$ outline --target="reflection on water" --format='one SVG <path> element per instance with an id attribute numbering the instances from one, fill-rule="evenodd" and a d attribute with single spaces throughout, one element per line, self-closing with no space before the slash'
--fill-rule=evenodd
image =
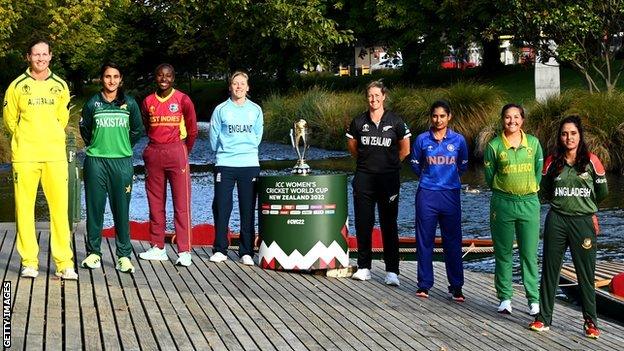
<path id="1" fill-rule="evenodd" d="M 603 233 L 598 238 L 598 257 L 604 259 L 624 259 L 624 233 L 619 229 L 624 227 L 624 211 L 621 207 L 621 200 L 624 195 L 624 177 L 609 174 L 608 181 L 610 189 L 609 197 L 602 203 L 599 215 Z M 207 124 L 202 124 L 200 130 L 201 135 L 190 157 L 192 165 L 192 216 L 193 224 L 204 223 L 212 223 L 213 176 L 211 171 L 215 156 L 209 149 L 206 136 Z M 478 167 L 472 167 L 462 178 L 465 190 L 462 195 L 462 224 L 465 237 L 489 237 L 489 200 L 491 193 L 485 188 L 482 169 Z M 263 142 L 260 148 L 262 175 L 271 175 L 288 173 L 295 162 L 295 154 L 290 146 Z M 402 169 L 402 182 L 398 223 L 401 236 L 414 236 L 414 199 L 418 183 L 408 167 Z M 329 173 L 353 173 L 354 161 L 344 152 L 329 151 L 312 148 L 308 153 L 310 166 L 318 172 Z M 144 186 L 143 165 L 140 154 L 145 145 L 144 139 L 135 148 L 134 164 L 137 174 L 132 193 L 130 219 L 140 221 L 148 221 L 148 209 Z M 0 221 L 13 221 L 13 202 L 10 178 L 10 166 L 0 164 Z M 474 270 L 493 272 L 493 258 L 469 262 L 465 266 Z M 43 220 L 48 217 L 44 199 L 40 196 L 37 203 L 39 219 Z M 239 231 L 238 210 L 235 204 L 230 222 L 232 231 Z M 354 231 L 351 189 L 349 185 L 349 203 L 350 231 Z M 173 230 L 172 205 L 170 200 L 167 204 L 168 227 Z M 541 218 L 543 222 L 548 206 L 544 205 L 542 209 Z M 105 220 L 106 227 L 112 225 L 112 220 L 108 214 Z M 519 269 L 519 263 L 515 262 L 515 274 Z M 83 208 L 83 219 L 86 214 Z"/>

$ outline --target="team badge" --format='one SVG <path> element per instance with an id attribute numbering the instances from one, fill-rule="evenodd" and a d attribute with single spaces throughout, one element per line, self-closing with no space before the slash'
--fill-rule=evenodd
<path id="1" fill-rule="evenodd" d="M 447 145 L 447 149 L 449 152 L 453 152 L 455 150 L 455 146 L 453 144 L 449 144 Z"/>
<path id="2" fill-rule="evenodd" d="M 369 126 L 368 124 L 364 124 L 362 128 L 362 132 L 369 132 L 370 128 L 369 130 Z"/>
<path id="3" fill-rule="evenodd" d="M 155 113 L 156 107 L 152 105 L 150 105 L 149 110 L 149 114 L 152 115 Z"/>
<path id="4" fill-rule="evenodd" d="M 489 167 L 491 166 L 491 162 L 489 161 L 484 161 L 484 165 L 485 167 Z"/>
<path id="5" fill-rule="evenodd" d="M 100 101 L 96 101 L 94 104 L 94 106 L 97 110 L 97 108 L 101 108 L 102 107 L 102 103 Z"/>
<path id="6" fill-rule="evenodd" d="M 179 111 L 179 105 L 175 103 L 173 103 L 169 105 L 169 111 L 174 113 Z"/>
<path id="7" fill-rule="evenodd" d="M 132 186 L 130 185 L 129 185 L 125 187 L 125 193 L 131 193 Z"/>
<path id="8" fill-rule="evenodd" d="M 58 87 L 58 86 L 54 86 L 50 88 L 50 93 L 53 95 L 57 95 L 61 92 L 61 88 Z"/>
<path id="9" fill-rule="evenodd" d="M 533 156 L 533 148 L 529 147 L 528 149 L 527 147 L 527 154 L 529 157 Z"/>
<path id="10" fill-rule="evenodd" d="M 31 90 L 30 86 L 26 84 L 22 86 L 21 90 L 23 94 L 28 95 L 30 94 Z"/>
<path id="11" fill-rule="evenodd" d="M 592 243 L 591 238 L 586 238 L 583 240 L 582 247 L 585 249 L 590 249 L 592 247 Z"/>
<path id="12" fill-rule="evenodd" d="M 382 128 L 382 132 L 385 132 L 392 128 L 392 126 L 385 126 Z"/>
<path id="13" fill-rule="evenodd" d="M 500 155 L 500 159 L 503 160 L 503 161 L 508 159 L 508 157 L 507 152 L 501 152 Z"/>

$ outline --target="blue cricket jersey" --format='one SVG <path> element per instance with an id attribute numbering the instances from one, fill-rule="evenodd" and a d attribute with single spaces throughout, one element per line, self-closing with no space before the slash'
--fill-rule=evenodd
<path id="1" fill-rule="evenodd" d="M 258 105 L 247 99 L 241 106 L 229 99 L 218 105 L 213 112 L 210 124 L 210 137 L 209 135 L 211 149 L 216 152 L 216 166 L 237 167 L 248 167 L 259 166 L 258 151 L 258 147 L 261 141 L 263 132 L 263 114 L 261 109 Z"/>
<path id="2" fill-rule="evenodd" d="M 453 131 L 449 127 L 446 134 L 440 142 L 435 139 L 431 130 L 422 133 L 418 136 L 413 144 L 410 163 L 413 171 L 419 178 L 419 187 L 430 190 L 448 190 L 461 188 L 460 176 L 467 169 L 468 161 L 468 153 L 466 141 L 462 135 Z"/>

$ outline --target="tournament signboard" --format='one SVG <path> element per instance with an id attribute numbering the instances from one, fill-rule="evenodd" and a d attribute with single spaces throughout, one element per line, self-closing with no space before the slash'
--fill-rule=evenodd
<path id="1" fill-rule="evenodd" d="M 349 259 L 345 227 L 347 216 L 347 176 L 343 175 L 271 176 L 261 176 L 259 183 L 259 231 L 262 239 L 259 251 L 260 266 L 264 268 L 290 270 L 306 270 L 348 267 Z"/>

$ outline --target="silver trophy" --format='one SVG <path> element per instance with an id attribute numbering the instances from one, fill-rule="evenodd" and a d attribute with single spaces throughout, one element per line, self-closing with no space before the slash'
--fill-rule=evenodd
<path id="1" fill-rule="evenodd" d="M 297 162 L 293 168 L 291 173 L 296 174 L 305 175 L 309 173 L 310 169 L 309 165 L 305 161 L 305 153 L 309 146 L 307 142 L 308 133 L 307 124 L 305 120 L 301 119 L 294 123 L 294 128 L 290 130 L 291 143 L 297 152 L 298 158 Z M 303 145 L 301 151 L 300 146 L 301 141 Z"/>

